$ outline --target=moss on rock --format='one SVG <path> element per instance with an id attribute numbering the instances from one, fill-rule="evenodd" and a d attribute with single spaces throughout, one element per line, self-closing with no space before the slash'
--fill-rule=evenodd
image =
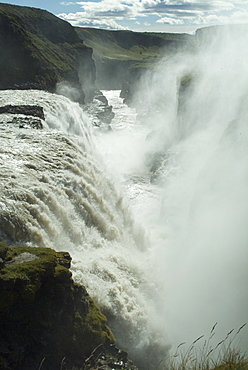
<path id="1" fill-rule="evenodd" d="M 6 253 L 7 255 L 8 248 L 8 244 L 6 242 L 0 241 L 0 257 L 5 259 Z"/>
<path id="2" fill-rule="evenodd" d="M 78 90 L 80 97 L 79 101 L 83 104 L 84 98 L 83 90 L 88 86 L 84 85 L 84 81 L 92 82 L 91 89 L 96 89 L 95 82 L 95 66 L 92 56 L 92 49 L 85 46 L 83 42 L 79 37 L 73 27 L 67 22 L 44 10 L 33 8 L 0 3 L 0 50 L 1 54 L 0 63 L 0 70 L 1 76 L 0 85 L 0 89 L 28 89 L 32 88 L 53 91 L 56 89 L 56 84 L 62 81 L 67 81 Z M 81 66 L 87 67 L 87 73 Z"/>
<path id="3" fill-rule="evenodd" d="M 4 258 L 4 265 L 0 272 L 0 318 L 1 326 L 0 349 L 0 363 L 2 369 L 16 369 L 21 370 L 38 368 L 42 362 L 42 369 L 50 370 L 59 369 L 62 363 L 69 369 L 81 369 L 85 360 L 98 345 L 103 344 L 114 343 L 115 339 L 111 331 L 106 325 L 106 319 L 92 300 L 84 287 L 74 283 L 69 270 L 71 258 L 69 254 L 64 252 L 56 252 L 52 249 L 27 247 L 20 246 L 16 247 L 8 247 L 6 243 L 0 242 L 0 253 Z"/>

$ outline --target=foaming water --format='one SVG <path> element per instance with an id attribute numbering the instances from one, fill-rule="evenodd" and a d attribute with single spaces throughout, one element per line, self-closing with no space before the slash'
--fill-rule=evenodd
<path id="1" fill-rule="evenodd" d="M 218 321 L 216 342 L 223 339 L 232 328 L 237 329 L 247 321 L 247 253 L 248 237 L 246 223 L 248 214 L 247 189 L 248 148 L 247 113 L 248 82 L 246 34 L 233 35 L 226 32 L 224 42 L 221 35 L 204 45 L 204 50 L 198 49 L 166 59 L 157 66 L 157 71 L 146 77 L 136 101 L 141 102 L 139 115 L 131 108 L 122 105 L 117 92 L 105 92 L 116 113 L 110 132 L 92 131 L 92 126 L 79 105 L 63 97 L 36 91 L 1 91 L 1 104 L 38 104 L 44 107 L 46 119 L 44 130 L 21 129 L 7 124 L 1 124 L 1 235 L 11 242 L 23 242 L 29 245 L 46 246 L 70 252 L 73 258 L 72 272 L 76 281 L 85 285 L 106 314 L 117 338 L 118 344 L 129 351 L 131 357 L 147 370 L 166 355 L 167 344 L 177 345 L 183 341 L 190 343 L 201 335 L 207 336 L 214 323 Z M 244 328 L 239 337 L 241 348 L 247 350 L 248 334 Z"/>
<path id="2" fill-rule="evenodd" d="M 129 350 L 130 356 L 145 368 L 149 367 L 149 357 L 153 359 L 167 352 L 156 321 L 156 306 L 153 302 L 157 299 L 158 293 L 151 277 L 151 267 L 146 254 L 149 243 L 144 231 L 133 219 L 127 203 L 107 173 L 105 165 L 97 152 L 92 135 L 92 126 L 79 105 L 71 102 L 64 97 L 39 91 L 1 91 L 1 104 L 37 104 L 43 107 L 45 115 L 44 129 L 40 130 L 21 128 L 11 122 L 11 115 L 1 115 L 1 147 L 0 151 L 1 191 L 0 215 L 1 223 L 1 237 L 12 244 L 24 243 L 28 245 L 51 247 L 57 250 L 67 250 L 73 258 L 72 267 L 74 279 L 87 287 L 89 292 L 109 318 L 109 323 L 116 336 L 118 345 Z"/>
<path id="3" fill-rule="evenodd" d="M 150 145 L 147 139 L 151 131 L 150 126 L 145 124 L 139 118 L 135 109 L 125 105 L 120 97 L 120 91 L 117 90 L 113 91 L 102 91 L 108 100 L 110 105 L 114 105 L 115 117 L 111 123 L 111 131 L 103 135 L 98 132 L 95 134 L 98 149 L 103 157 L 107 170 L 111 175 L 118 187 L 122 189 L 128 201 L 135 219 L 142 227 L 145 234 L 148 238 L 150 242 L 146 252 L 147 259 L 150 260 L 149 250 L 154 248 L 154 234 L 157 235 L 158 231 L 158 224 L 162 199 L 160 185 L 151 182 L 151 172 L 148 164 Z"/>

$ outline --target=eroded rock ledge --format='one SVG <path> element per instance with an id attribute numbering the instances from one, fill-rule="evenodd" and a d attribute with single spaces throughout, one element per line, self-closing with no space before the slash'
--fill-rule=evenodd
<path id="1" fill-rule="evenodd" d="M 52 249 L 18 246 L 10 247 L 4 242 L 0 242 L 0 321 L 1 325 L 0 348 L 0 369 L 27 370 L 33 369 L 50 370 L 62 369 L 71 370 L 80 370 L 93 368 L 99 361 L 103 364 L 105 369 L 110 369 L 107 364 L 111 364 L 111 369 L 136 369 L 127 358 L 127 353 L 116 349 L 114 336 L 106 324 L 106 319 L 92 300 L 84 287 L 74 283 L 69 270 L 71 258 L 67 252 L 56 252 Z"/>
<path id="2" fill-rule="evenodd" d="M 0 107 L 0 114 L 6 113 L 13 114 L 22 114 L 28 116 L 32 116 L 37 117 L 43 120 L 45 120 L 44 112 L 42 107 L 41 106 L 33 105 L 6 105 Z"/>
<path id="3" fill-rule="evenodd" d="M 45 120 L 44 110 L 41 106 L 35 105 L 6 105 L 0 107 L 0 119 L 0 124 L 12 124 L 20 128 L 25 128 L 42 129 L 43 125 L 42 120 Z M 1 115 L 3 115 L 3 118 L 1 118 Z"/>

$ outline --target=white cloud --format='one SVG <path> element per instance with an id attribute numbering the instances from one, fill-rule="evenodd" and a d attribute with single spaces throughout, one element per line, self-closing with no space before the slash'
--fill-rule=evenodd
<path id="1" fill-rule="evenodd" d="M 183 25 L 184 23 L 184 21 L 180 19 L 171 18 L 167 17 L 164 17 L 160 19 L 155 22 L 165 24 L 176 25 Z"/>
<path id="2" fill-rule="evenodd" d="M 76 3 L 74 2 L 67 2 L 63 1 L 65 2 L 60 2 L 60 5 L 69 6 L 69 5 L 73 5 Z"/>
<path id="3" fill-rule="evenodd" d="M 229 23 L 229 18 L 225 16 L 220 16 L 213 14 L 211 15 L 210 15 L 204 18 L 204 23 L 211 24 L 225 24 Z"/>
<path id="4" fill-rule="evenodd" d="M 73 25 L 75 27 L 80 26 L 87 27 L 91 27 L 109 29 L 115 29 L 124 30 L 128 29 L 128 28 L 117 23 L 115 20 L 111 19 L 103 19 L 105 18 L 98 19 L 88 18 L 86 12 L 76 12 L 78 13 L 73 13 L 65 14 L 67 13 L 58 14 L 58 17 L 62 18 L 62 19 L 67 21 Z"/>
<path id="5" fill-rule="evenodd" d="M 116 29 L 127 29 L 126 25 L 128 21 L 134 25 L 141 20 L 141 17 L 146 18 L 146 24 L 153 24 L 186 25 L 193 24 L 220 24 L 234 22 L 248 22 L 248 0 L 180 0 L 99 0 L 85 1 L 81 0 L 74 3 L 82 8 L 82 12 L 71 14 L 60 14 L 59 16 L 64 19 L 75 25 L 83 24 L 87 22 L 95 25 L 98 24 L 105 28 L 106 27 Z M 69 2 L 63 2 L 64 5 L 71 3 Z"/>
<path id="6" fill-rule="evenodd" d="M 191 19 L 188 20 L 189 23 L 193 25 L 213 25 L 224 24 L 228 24 L 229 22 L 229 18 L 224 16 L 219 16 L 212 14 L 213 15 L 205 16 L 206 17 L 201 16 L 195 17 Z"/>
<path id="7" fill-rule="evenodd" d="M 248 10 L 245 12 L 238 11 L 233 13 L 231 17 L 231 21 L 233 21 L 235 23 L 247 23 L 248 21 Z"/>
<path id="8" fill-rule="evenodd" d="M 133 16 L 132 11 L 132 7 L 126 4 L 122 1 L 114 0 L 103 0 L 99 2 L 78 2 L 77 4 L 81 6 L 88 15 L 90 15 L 98 17 L 102 16 L 109 17 L 116 17 Z"/>

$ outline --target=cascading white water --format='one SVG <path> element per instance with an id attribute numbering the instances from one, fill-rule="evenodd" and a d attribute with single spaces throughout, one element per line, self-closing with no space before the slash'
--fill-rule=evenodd
<path id="1" fill-rule="evenodd" d="M 220 341 L 232 327 L 237 328 L 247 321 L 247 271 L 246 267 L 248 238 L 246 223 L 248 214 L 247 189 L 248 148 L 247 111 L 248 82 L 247 55 L 243 37 L 230 35 L 225 45 L 216 40 L 202 51 L 178 55 L 161 62 L 156 72 L 146 78 L 142 88 L 143 93 L 136 98 L 146 107 L 147 98 L 150 104 L 150 114 L 139 115 L 132 109 L 121 105 L 117 92 L 105 92 L 116 113 L 111 132 L 95 131 L 93 137 L 90 123 L 78 105 L 63 97 L 38 91 L 1 91 L 1 104 L 37 104 L 44 107 L 46 121 L 44 130 L 21 129 L 10 124 L 1 124 L 1 212 L 1 236 L 13 242 L 49 247 L 70 252 L 73 259 L 72 269 L 75 280 L 85 285 L 107 315 L 120 345 L 147 370 L 166 354 L 166 345 L 192 341 L 202 334 L 207 335 L 214 323 L 218 323 Z M 181 81 L 191 81 L 180 100 L 178 94 Z M 247 331 L 242 331 L 240 347 L 247 350 Z"/>
<path id="2" fill-rule="evenodd" d="M 0 154 L 1 192 L 0 215 L 1 223 L 0 236 L 11 243 L 50 247 L 55 249 L 68 251 L 73 258 L 72 267 L 74 279 L 87 287 L 89 292 L 109 318 L 109 322 L 116 336 L 118 345 L 129 350 L 131 357 L 139 363 L 146 363 L 149 369 L 149 355 L 151 360 L 166 353 L 166 347 L 162 338 L 156 318 L 156 307 L 153 303 L 158 294 L 151 276 L 151 269 L 146 253 L 149 243 L 144 231 L 133 219 L 127 203 L 107 173 L 104 163 L 96 150 L 89 120 L 84 114 L 80 106 L 64 97 L 39 91 L 1 91 L 1 105 L 35 104 L 43 107 L 45 115 L 44 130 L 21 128 L 13 123 L 10 115 L 1 115 L 1 145 Z"/>
<path id="3" fill-rule="evenodd" d="M 169 337 L 169 341 L 175 346 L 185 340 L 189 345 L 202 334 L 206 340 L 213 325 L 218 322 L 215 336 L 212 340 L 213 347 L 225 338 L 227 333 L 231 330 L 237 331 L 248 319 L 247 267 L 248 245 L 247 221 L 248 217 L 248 125 L 248 55 L 246 46 L 248 39 L 247 27 L 235 29 L 226 27 L 207 39 L 201 38 L 202 47 L 164 59 L 158 66 L 141 81 L 141 88 L 135 97 L 140 113 L 139 125 L 132 129 L 131 146 L 135 135 L 139 132 L 139 137 L 134 144 L 131 151 L 134 162 L 125 160 L 129 167 L 116 167 L 126 191 L 130 198 L 134 214 L 150 232 L 152 246 L 148 253 L 153 264 L 162 302 L 160 320 L 165 332 Z M 147 181 L 149 173 L 146 167 L 139 167 L 134 177 L 133 167 L 138 161 L 137 156 L 144 159 L 150 156 L 157 162 L 151 178 L 152 182 Z M 247 351 L 248 333 L 245 328 L 239 334 L 235 343 L 242 350 Z M 151 134 L 144 140 L 144 132 L 151 130 Z M 109 156 L 110 166 L 115 166 L 110 152 Z M 120 140 L 122 147 L 125 137 L 123 133 Z M 115 133 L 112 138 L 117 147 Z"/>

